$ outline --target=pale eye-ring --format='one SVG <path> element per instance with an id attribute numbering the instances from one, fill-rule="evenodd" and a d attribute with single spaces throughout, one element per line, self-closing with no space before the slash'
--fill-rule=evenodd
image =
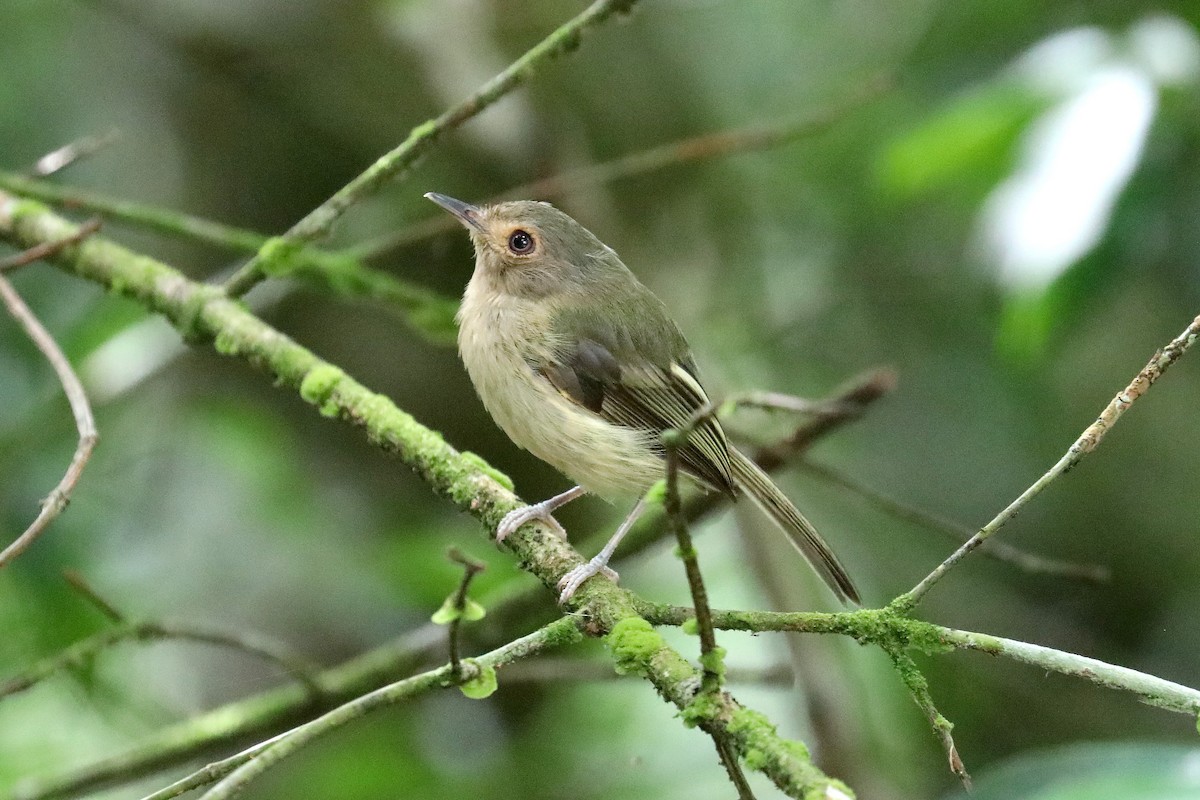
<path id="1" fill-rule="evenodd" d="M 527 255 L 533 251 L 535 247 L 535 241 L 532 235 L 523 229 L 516 229 L 509 234 L 507 245 L 509 250 L 516 255 Z"/>

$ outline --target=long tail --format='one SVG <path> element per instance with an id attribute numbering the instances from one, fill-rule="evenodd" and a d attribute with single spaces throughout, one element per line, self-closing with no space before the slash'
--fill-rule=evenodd
<path id="1" fill-rule="evenodd" d="M 794 505 L 756 464 L 734 448 L 730 448 L 731 465 L 734 478 L 739 487 L 770 517 L 777 523 L 788 536 L 789 540 L 804 557 L 842 602 L 860 603 L 859 595 L 851 579 L 830 548 L 810 523 L 801 514 Z"/>

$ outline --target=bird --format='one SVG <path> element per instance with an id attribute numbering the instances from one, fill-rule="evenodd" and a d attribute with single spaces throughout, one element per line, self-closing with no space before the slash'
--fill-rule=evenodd
<path id="1" fill-rule="evenodd" d="M 648 505 L 647 491 L 666 476 L 665 431 L 690 428 L 690 434 L 677 451 L 679 471 L 703 489 L 750 499 L 770 517 L 842 602 L 861 602 L 850 576 L 818 532 L 755 462 L 730 444 L 701 383 L 691 349 L 663 303 L 626 266 L 615 252 L 573 218 L 545 201 L 519 200 L 477 206 L 433 191 L 424 196 L 451 214 L 466 228 L 475 250 L 475 265 L 457 314 L 459 354 L 479 397 L 492 418 L 514 443 L 551 465 L 577 485 L 559 495 L 509 512 L 496 529 L 498 543 L 528 521 L 539 519 L 564 538 L 566 534 L 552 513 L 587 492 L 613 502 L 637 498 L 632 510 L 596 557 L 567 573 L 558 583 L 559 603 L 566 603 L 585 581 L 600 573 L 617 578 L 607 564 L 621 540 Z"/>

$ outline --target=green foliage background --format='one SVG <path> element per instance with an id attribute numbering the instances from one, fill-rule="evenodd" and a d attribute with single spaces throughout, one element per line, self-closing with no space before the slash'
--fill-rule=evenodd
<path id="1" fill-rule="evenodd" d="M 820 115 L 887 75 L 892 85 L 818 134 L 777 149 L 679 166 L 605 185 L 576 185 L 554 199 L 615 249 L 676 314 L 715 394 L 759 387 L 816 397 L 871 365 L 894 365 L 901 385 L 862 422 L 823 443 L 814 455 L 898 499 L 977 526 L 1039 476 L 1158 348 L 1199 312 L 1200 101 L 1195 80 L 1162 87 L 1148 140 L 1096 247 L 1046 289 L 1017 296 L 1000 281 L 978 233 L 984 201 L 1017 168 L 1031 132 L 1057 102 L 1012 69 L 1020 55 L 1048 36 L 1090 25 L 1120 53 L 1136 24 L 1165 15 L 1193 32 L 1200 19 L 1195 3 L 903 3 L 643 0 L 633 15 L 590 32 L 579 50 L 443 141 L 405 180 L 345 217 L 333 243 L 350 244 L 438 215 L 425 190 L 478 201 L 532 179 L 704 133 Z M 353 434 L 209 348 L 182 349 L 165 322 L 47 266 L 29 267 L 13 281 L 64 346 L 94 394 L 101 442 L 68 511 L 31 551 L 0 575 L 0 677 L 105 625 L 59 578 L 73 566 L 131 617 L 208 619 L 272 634 L 331 665 L 423 623 L 458 581 L 444 550 L 452 543 L 492 564 L 475 585 L 482 600 L 534 582 L 418 482 Z M 458 100 L 583 6 L 543 0 L 204 2 L 197 0 L 8 0 L 0 10 L 0 167 L 19 171 L 65 141 L 118 128 L 117 142 L 62 174 L 61 181 L 274 234 L 285 229 L 427 119 Z M 1200 364 L 1190 356 L 1133 411 L 1103 446 L 1002 533 L 1008 541 L 1047 555 L 1111 566 L 1114 580 L 1102 588 L 1037 577 L 976 556 L 938 587 L 921 608 L 924 618 L 1091 655 L 1197 686 L 1200 505 Z M 709 743 L 635 681 L 574 682 L 569 663 L 558 680 L 513 683 L 481 703 L 448 692 L 378 715 L 285 764 L 250 789 L 254 797 L 731 797 Z M 1196 761 L 1195 721 L 1140 706 L 1128 697 L 975 654 L 928 660 L 932 689 L 987 797 L 1041 797 L 1037 775 L 1117 775 L 1082 797 L 1127 797 L 1120 776 L 1151 768 L 1178 797 L 1200 797 L 1196 782 L 1166 783 Z M 273 670 L 239 655 L 188 645 L 129 646 L 0 704 L 0 790 L 149 739 L 160 726 L 277 683 Z M 799 663 L 797 686 L 737 688 L 866 798 L 936 797 L 956 790 L 935 740 L 881 654 L 840 641 L 723 635 L 733 667 Z M 426 340 L 384 305 L 345 301 L 305 284 L 279 281 L 250 296 L 270 322 L 510 475 L 528 500 L 563 490 L 565 480 L 508 442 L 482 411 L 452 348 Z M 10 321 L 0 321 L 0 540 L 16 537 L 68 462 L 76 434 L 54 375 Z M 949 551 L 946 541 L 795 472 L 780 479 L 840 552 L 872 605 L 912 586 Z M 699 545 L 717 606 L 765 606 L 757 563 L 774 562 L 797 608 L 830 603 L 754 518 L 739 511 L 700 529 Z M 455 231 L 391 251 L 378 266 L 451 297 L 460 293 L 472 266 L 467 238 Z M 233 266 L 229 255 L 111 224 L 104 232 L 202 278 Z M 667 549 L 621 568 L 623 583 L 653 599 L 685 601 L 683 573 Z M 623 511 L 586 499 L 561 517 L 575 536 L 612 525 Z M 734 426 L 752 440 L 783 431 L 779 421 L 749 415 Z M 159 778 L 104 795 L 130 798 L 167 783 Z M 528 631 L 554 612 L 548 592 L 542 612 L 512 634 Z"/>

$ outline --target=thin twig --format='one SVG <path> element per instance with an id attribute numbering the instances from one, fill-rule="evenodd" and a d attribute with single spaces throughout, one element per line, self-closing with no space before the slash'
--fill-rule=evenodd
<path id="1" fill-rule="evenodd" d="M 543 658 L 519 663 L 506 668 L 504 673 L 505 685 L 530 684 L 599 683 L 624 680 L 634 676 L 615 672 L 610 662 L 567 657 L 555 658 Z M 725 679 L 727 683 L 776 687 L 790 687 L 794 684 L 792 669 L 786 663 L 778 663 L 770 666 L 760 667 L 744 667 L 730 666 L 726 668 Z"/>
<path id="2" fill-rule="evenodd" d="M 736 752 L 729 744 L 728 740 L 719 736 L 713 736 L 712 739 L 722 765 L 725 769 L 729 779 L 737 791 L 739 800 L 756 800 L 750 787 L 747 779 L 740 767 Z"/>
<path id="3" fill-rule="evenodd" d="M 308 702 L 323 694 L 319 680 L 320 667 L 305 659 L 283 644 L 261 635 L 187 622 L 157 621 L 124 622 L 80 641 L 28 667 L 18 674 L 0 684 L 0 699 L 26 690 L 62 671 L 88 663 L 104 651 L 119 643 L 131 641 L 189 641 L 233 649 L 273 663 L 305 688 Z"/>
<path id="4" fill-rule="evenodd" d="M 463 575 L 453 599 L 453 606 L 456 612 L 448 627 L 448 638 L 449 660 L 452 676 L 457 680 L 461 680 L 462 676 L 461 664 L 459 656 L 459 632 L 467 607 L 468 589 L 475 576 L 486 569 L 486 564 L 464 554 L 455 546 L 448 551 L 448 559 L 463 566 Z"/>
<path id="5" fill-rule="evenodd" d="M 807 459 L 798 459 L 794 462 L 798 468 L 810 475 L 855 494 L 889 515 L 944 534 L 960 543 L 970 538 L 974 530 L 954 521 L 901 502 L 859 481 L 842 471 Z M 1097 584 L 1108 583 L 1111 579 L 1111 570 L 1105 565 L 1079 563 L 1050 558 L 1029 552 L 1000 540 L 992 539 L 981 548 L 982 555 L 1010 564 L 1029 573 L 1047 575 Z"/>
<path id="6" fill-rule="evenodd" d="M 69 236 L 62 239 L 37 245 L 18 253 L 0 260 L 0 275 L 27 265 L 52 255 L 66 247 L 76 244 L 99 230 L 101 224 L 99 220 L 93 219 L 81 224 L 75 232 Z"/>
<path id="7" fill-rule="evenodd" d="M 719 664 L 714 662 L 720 657 L 711 618 L 707 595 L 694 546 L 686 520 L 683 515 L 678 483 L 679 458 L 678 447 L 686 441 L 686 433 L 679 437 L 678 431 L 669 431 L 675 436 L 663 436 L 666 449 L 666 485 L 664 505 L 669 525 L 677 538 L 679 558 L 683 561 L 694 606 L 697 631 L 700 640 L 701 660 L 703 675 L 702 691 L 710 692 L 719 689 L 721 682 Z"/>
<path id="8" fill-rule="evenodd" d="M 892 647 L 884 648 L 914 701 L 924 714 L 934 734 L 938 739 L 946 754 L 950 771 L 957 776 L 967 791 L 971 790 L 971 779 L 959 754 L 952 735 L 953 725 L 936 707 L 932 699 L 927 680 L 911 657 L 901 649 Z"/>
<path id="9" fill-rule="evenodd" d="M 29 197 L 69 210 L 84 210 L 124 224 L 232 251 L 253 253 L 267 243 L 269 237 L 261 233 L 173 210 L 117 198 L 86 189 L 61 185 L 55 182 L 35 180 L 19 175 L 0 171 L 0 187 L 25 197 Z"/>
<path id="10" fill-rule="evenodd" d="M 890 608 L 833 613 L 712 610 L 713 622 L 717 629 L 763 632 L 776 631 L 846 635 L 864 643 L 893 645 L 898 641 L 910 647 L 935 652 L 951 649 L 971 650 L 1004 657 L 1048 671 L 1085 679 L 1101 687 L 1132 693 L 1146 704 L 1195 717 L 1200 715 L 1200 691 L 1165 679 L 1084 656 L 1043 646 L 986 634 L 954 629 L 907 617 Z M 686 606 L 642 602 L 637 605 L 640 616 L 657 625 L 681 625 L 693 616 L 693 610 Z"/>
<path id="11" fill-rule="evenodd" d="M 859 419 L 870 405 L 895 389 L 898 379 L 895 371 L 887 367 L 879 367 L 867 371 L 851 379 L 842 387 L 834 391 L 829 398 L 820 402 L 830 409 L 830 413 L 815 416 L 796 428 L 790 436 L 775 445 L 759 449 L 755 457 L 756 462 L 765 470 L 769 472 L 788 462 L 811 446 L 813 442 L 846 423 Z"/>
<path id="12" fill-rule="evenodd" d="M 171 800 L 195 789 L 212 784 L 229 774 L 290 733 L 286 731 L 260 742 L 229 757 L 213 762 L 165 787 L 146 796 L 141 800 Z"/>
<path id="13" fill-rule="evenodd" d="M 239 792 L 251 781 L 283 759 L 294 754 L 315 740 L 379 708 L 394 704 L 415 695 L 441 687 L 456 685 L 462 676 L 456 676 L 450 664 L 446 665 L 377 689 L 337 708 L 274 739 L 269 746 L 254 754 L 203 796 L 201 800 L 227 800 Z M 568 635 L 576 630 L 576 622 L 571 617 L 563 617 L 533 633 L 515 640 L 475 659 L 476 668 L 495 668 L 515 660 L 525 658 L 574 639 Z"/>
<path id="14" fill-rule="evenodd" d="M 350 207 L 376 192 L 389 181 L 400 177 L 442 136 L 471 119 L 529 79 L 539 66 L 576 48 L 585 30 L 601 23 L 618 12 L 628 12 L 638 0 L 597 0 L 580 14 L 555 30 L 502 71 L 486 82 L 473 94 L 439 116 L 414 128 L 404 142 L 380 159 L 293 226 L 284 236 L 274 242 L 286 251 L 290 246 L 315 240 L 327 234 L 334 224 Z M 265 247 L 223 285 L 230 297 L 240 297 L 265 277 L 263 262 L 272 256 Z"/>
<path id="15" fill-rule="evenodd" d="M 1158 379 L 1200 336 L 1200 316 L 1197 316 L 1182 333 L 1157 352 L 1124 390 L 1115 396 L 1092 424 L 1088 426 L 1056 464 L 912 589 L 892 602 L 899 609 L 911 610 L 944 575 L 997 531 L 1043 490 L 1097 447 L 1105 435 L 1129 407 L 1153 385 Z"/>
<path id="16" fill-rule="evenodd" d="M 283 644 L 256 634 L 232 631 L 191 623 L 156 621 L 131 622 L 115 605 L 103 597 L 76 570 L 64 570 L 64 577 L 72 588 L 117 626 L 111 629 L 83 640 L 61 652 L 41 661 L 0 685 L 0 698 L 22 691 L 64 669 L 88 662 L 104 650 L 122 641 L 155 641 L 172 640 L 197 642 L 234 649 L 276 664 L 305 687 L 311 699 L 322 695 L 319 677 L 320 667 L 305 659 Z"/>
<path id="17" fill-rule="evenodd" d="M 885 91 L 891 84 L 890 79 L 880 78 L 866 83 L 849 97 L 805 119 L 778 121 L 731 130 L 711 132 L 619 156 L 610 160 L 563 171 L 550 176 L 509 188 L 491 198 L 489 202 L 518 198 L 555 198 L 583 187 L 600 185 L 676 166 L 780 147 L 823 132 L 850 112 Z M 349 252 L 365 260 L 379 257 L 391 251 L 454 229 L 459 225 L 452 217 L 440 213 L 410 225 L 401 230 L 355 246 Z"/>
<path id="18" fill-rule="evenodd" d="M 20 324 L 39 350 L 50 363 L 63 387 L 75 419 L 79 438 L 74 455 L 62 479 L 42 502 L 39 514 L 20 536 L 0 552 L 0 569 L 5 566 L 27 549 L 66 506 L 97 441 L 98 436 L 92 412 L 82 385 L 67 359 L 50 334 L 41 324 L 6 278 L 0 273 L 0 296 L 11 314 Z M 58 240 L 50 252 L 72 243 L 67 240 Z M 82 237 L 68 237 L 76 242 Z"/>
<path id="19" fill-rule="evenodd" d="M 124 614 L 113 604 L 99 594 L 86 580 L 81 573 L 73 569 L 65 569 L 62 576 L 77 593 L 98 610 L 110 621 L 118 624 L 125 623 L 127 620 Z"/>
<path id="20" fill-rule="evenodd" d="M 717 645 L 705 586 L 699 564 L 698 557 L 683 511 L 679 490 L 679 448 L 685 445 L 697 426 L 716 412 L 710 405 L 697 411 L 682 429 L 664 431 L 662 438 L 666 456 L 665 500 L 664 505 L 669 525 L 677 539 L 679 556 L 684 563 L 693 605 L 700 644 L 702 673 L 700 692 L 710 694 L 719 693 L 724 677 L 723 650 Z M 734 751 L 724 735 L 712 731 L 712 738 L 721 762 L 738 793 L 740 800 L 753 800 L 753 795 Z"/>
<path id="21" fill-rule="evenodd" d="M 113 143 L 120 135 L 118 129 L 112 129 L 103 134 L 85 136 L 40 157 L 28 174 L 35 177 L 48 177 L 95 153 Z"/>

